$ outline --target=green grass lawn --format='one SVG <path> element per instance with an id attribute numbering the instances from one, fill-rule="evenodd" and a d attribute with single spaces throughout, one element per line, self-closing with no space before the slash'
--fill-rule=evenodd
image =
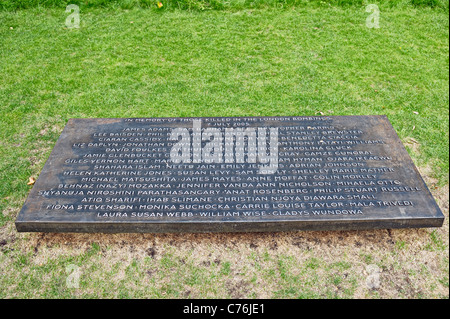
<path id="1" fill-rule="evenodd" d="M 380 29 L 367 28 L 365 6 L 295 6 L 285 9 L 262 8 L 258 9 L 193 11 L 141 9 L 82 8 L 80 29 L 66 29 L 64 8 L 36 8 L 14 11 L 0 11 L 0 239 L 3 274 L 25 269 L 21 274 L 0 277 L 0 297 L 69 297 L 71 292 L 63 289 L 64 267 L 66 263 L 80 263 L 86 258 L 92 261 L 89 272 L 101 274 L 99 251 L 107 254 L 109 247 L 93 248 L 66 258 L 63 251 L 35 265 L 36 252 L 27 243 L 36 241 L 36 236 L 15 234 L 13 222 L 31 187 L 27 185 L 29 176 L 38 176 L 67 120 L 78 117 L 155 117 L 236 116 L 359 115 L 386 114 L 417 165 L 425 170 L 433 182 L 433 187 L 448 186 L 449 160 L 449 30 L 449 16 L 445 10 L 409 6 L 398 8 L 383 8 L 380 15 Z M 79 296 L 112 296 L 119 297 L 149 295 L 156 297 L 187 297 L 174 278 L 167 280 L 167 285 L 143 291 L 139 285 L 151 267 L 166 271 L 148 281 L 155 282 L 174 273 L 191 273 L 184 285 L 212 287 L 234 274 L 224 262 L 209 262 L 211 267 L 207 272 L 193 262 L 194 258 L 171 253 L 170 246 L 161 260 L 132 258 L 128 266 L 138 271 L 122 269 L 125 277 L 129 274 L 132 283 L 115 290 L 98 275 L 92 279 L 94 286 L 82 281 L 85 289 Z M 249 283 L 263 279 L 275 292 L 267 297 L 353 297 L 357 290 L 359 277 L 351 275 L 343 279 L 336 276 L 334 262 L 356 267 L 353 261 L 342 258 L 321 266 L 322 276 L 315 279 L 309 266 L 303 272 L 312 280 L 332 282 L 325 290 L 304 289 L 304 295 L 297 290 L 298 275 L 291 272 L 296 262 L 287 254 L 267 257 L 262 253 L 246 258 L 256 268 L 256 258 L 262 266 L 249 271 Z M 433 285 L 448 285 L 448 266 L 440 262 L 448 258 L 448 228 L 446 233 L 436 233 L 428 238 L 431 248 L 436 240 L 443 241 L 443 249 L 437 249 L 440 273 Z M 199 297 L 229 296 L 220 289 L 215 293 L 196 292 Z M 394 269 L 399 261 L 396 248 L 388 252 Z M 430 287 L 422 292 L 424 297 L 434 296 Z M 120 269 L 111 264 L 111 275 L 120 273 Z M 262 295 L 249 290 L 243 296 L 249 297 Z M 337 295 L 331 287 L 344 286 Z M 55 277 L 56 284 L 49 284 L 49 276 Z M 420 280 L 420 269 L 412 269 Z M 276 285 L 276 281 L 285 282 L 284 288 Z M 308 266 L 312 255 L 303 260 Z"/>

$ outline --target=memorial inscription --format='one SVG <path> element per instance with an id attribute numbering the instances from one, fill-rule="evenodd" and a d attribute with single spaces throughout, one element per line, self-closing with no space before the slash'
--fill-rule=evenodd
<path id="1" fill-rule="evenodd" d="M 16 225 L 18 231 L 63 232 L 172 232 L 329 230 L 420 227 L 442 227 L 444 217 L 386 116 L 335 116 L 331 117 L 252 117 L 230 118 L 141 118 L 119 119 L 70 119 L 66 126 L 17 218 Z"/>

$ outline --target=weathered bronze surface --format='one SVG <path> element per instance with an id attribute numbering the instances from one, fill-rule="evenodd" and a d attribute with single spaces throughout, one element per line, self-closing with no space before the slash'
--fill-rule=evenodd
<path id="1" fill-rule="evenodd" d="M 109 119 L 73 119 L 69 120 L 16 220 L 17 231 L 25 232 L 231 232 L 394 228 L 442 226 L 444 217 L 386 116 L 335 116 L 328 117 L 171 118 Z"/>

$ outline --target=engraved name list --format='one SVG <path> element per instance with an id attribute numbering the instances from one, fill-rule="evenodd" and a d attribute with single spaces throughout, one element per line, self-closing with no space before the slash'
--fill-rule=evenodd
<path id="1" fill-rule="evenodd" d="M 252 231 L 340 229 L 355 229 L 389 227 L 435 227 L 442 224 L 443 216 L 386 117 L 380 116 L 340 116 L 334 117 L 257 117 L 235 118 L 159 118 L 137 119 L 71 119 L 68 123 L 15 223 L 20 231 L 99 231 L 103 232 Z"/>

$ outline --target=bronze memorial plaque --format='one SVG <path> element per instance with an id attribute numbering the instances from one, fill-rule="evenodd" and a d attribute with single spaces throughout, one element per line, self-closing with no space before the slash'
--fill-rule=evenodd
<path id="1" fill-rule="evenodd" d="M 442 227 L 444 217 L 386 116 L 359 116 L 299 117 L 152 118 L 108 119 L 70 119 L 62 133 L 16 220 L 17 231 L 27 232 L 229 232 L 368 229 L 381 228 Z"/>

